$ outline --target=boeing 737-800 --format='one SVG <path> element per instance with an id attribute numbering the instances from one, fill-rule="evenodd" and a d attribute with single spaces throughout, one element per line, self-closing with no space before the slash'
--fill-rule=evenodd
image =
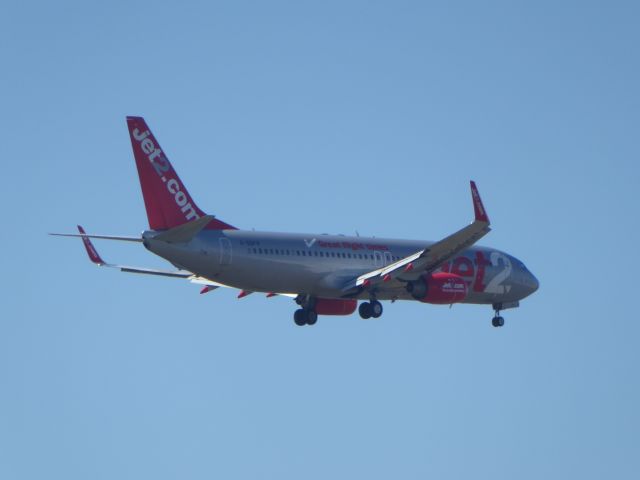
<path id="1" fill-rule="evenodd" d="M 142 117 L 126 117 L 150 228 L 137 237 L 88 234 L 78 225 L 79 234 L 53 234 L 81 237 L 91 261 L 100 266 L 115 267 L 127 272 L 182 278 L 203 286 L 201 294 L 224 286 L 239 289 L 239 298 L 255 292 L 292 297 L 298 306 L 294 314 L 294 322 L 299 326 L 315 324 L 319 315 L 351 315 L 357 308 L 362 319 L 381 317 L 383 309 L 381 301 L 412 300 L 424 303 L 449 305 L 457 303 L 488 304 L 496 311 L 491 323 L 497 328 L 505 325 L 500 310 L 519 306 L 519 301 L 538 290 L 538 281 L 522 262 L 509 254 L 492 248 L 475 246 L 476 242 L 490 231 L 490 222 L 475 184 L 471 181 L 471 193 L 475 216 L 471 224 L 437 242 L 309 234 L 278 233 L 241 230 L 201 210 L 183 184 Z M 140 242 L 147 249 L 172 263 L 178 270 L 158 270 L 105 263 L 91 242 L 91 238 Z"/>

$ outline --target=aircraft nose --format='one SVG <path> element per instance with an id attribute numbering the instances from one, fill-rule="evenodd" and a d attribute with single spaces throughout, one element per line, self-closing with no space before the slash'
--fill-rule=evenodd
<path id="1" fill-rule="evenodd" d="M 538 280 L 532 273 L 528 272 L 527 279 L 527 285 L 530 289 L 532 291 L 529 293 L 533 293 L 538 290 L 539 286 L 539 282 Z"/>

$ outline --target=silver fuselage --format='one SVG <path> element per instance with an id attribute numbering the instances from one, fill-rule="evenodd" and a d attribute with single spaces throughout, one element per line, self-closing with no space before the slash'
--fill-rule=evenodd
<path id="1" fill-rule="evenodd" d="M 324 298 L 343 298 L 345 284 L 358 276 L 394 262 L 429 246 L 434 242 L 329 235 L 262 232 L 235 230 L 203 230 L 187 243 L 172 244 L 152 239 L 159 232 L 147 231 L 143 233 L 145 247 L 178 267 L 192 272 L 201 277 L 246 291 L 301 294 Z M 475 246 L 462 252 L 439 269 L 460 275 L 467 282 L 469 292 L 463 303 L 486 304 L 499 304 L 519 301 L 537 290 L 538 282 L 521 261 L 508 254 L 488 247 Z M 382 285 L 376 288 L 375 295 L 379 300 L 415 300 L 404 288 L 396 283 L 391 286 Z M 369 298 L 371 292 L 361 292 L 357 298 Z"/>

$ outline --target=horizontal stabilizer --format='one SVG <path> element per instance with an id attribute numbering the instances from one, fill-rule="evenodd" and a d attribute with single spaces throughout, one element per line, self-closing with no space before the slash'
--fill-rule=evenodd
<path id="1" fill-rule="evenodd" d="M 105 262 L 97 251 L 90 239 L 90 238 L 94 237 L 86 234 L 82 226 L 78 225 L 77 228 L 80 233 L 76 235 L 66 234 L 62 234 L 59 236 L 73 236 L 81 238 L 85 247 L 87 253 L 91 262 L 99 266 L 114 268 L 119 269 L 124 272 L 155 275 L 162 276 L 182 278 L 190 278 L 195 276 L 191 271 L 182 270 L 170 271 L 129 266 L 112 264 Z M 110 237 L 106 237 L 110 239 L 115 239 Z M 104 237 L 103 235 L 98 238 Z M 137 241 L 142 241 L 138 239 Z"/>
<path id="2" fill-rule="evenodd" d="M 124 236 L 104 235 L 98 235 L 82 233 L 78 234 L 64 233 L 49 233 L 49 235 L 54 236 L 70 237 L 81 238 L 88 238 L 101 239 L 122 241 L 139 242 L 139 243 L 143 242 L 143 239 L 139 237 Z"/>
<path id="3" fill-rule="evenodd" d="M 155 236 L 153 240 L 158 240 L 170 243 L 187 243 L 192 239 L 212 221 L 214 217 L 210 215 L 204 215 L 204 216 L 196 220 L 191 221 L 170 229 Z"/>

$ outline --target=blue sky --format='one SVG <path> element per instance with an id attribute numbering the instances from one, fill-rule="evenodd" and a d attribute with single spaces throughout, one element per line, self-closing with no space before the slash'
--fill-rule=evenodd
<path id="1" fill-rule="evenodd" d="M 640 467 L 640 396 L 637 305 L 638 235 L 639 19 L 637 2 L 185 2 L 5 2 L 0 17 L 2 199 L 5 231 L 0 242 L 4 269 L 0 326 L 0 479 L 216 478 L 635 478 Z M 239 301 L 231 290 L 198 295 L 198 287 L 180 281 L 101 271 L 88 262 L 79 241 L 45 236 L 50 231 L 72 231 L 78 222 L 95 233 L 138 234 L 147 224 L 125 122 L 125 115 L 144 115 L 200 207 L 239 227 L 281 231 L 344 233 L 435 240 L 468 223 L 472 214 L 467 180 L 476 179 L 494 227 L 483 242 L 522 258 L 541 281 L 541 289 L 517 310 L 505 312 L 506 328 L 491 328 L 491 308 L 478 306 L 442 307 L 411 303 L 388 304 L 381 320 L 364 322 L 357 317 L 322 318 L 314 328 L 295 328 L 291 300 L 254 295 Z M 167 266 L 136 245 L 101 242 L 96 244 L 104 259 L 144 266 Z"/>

